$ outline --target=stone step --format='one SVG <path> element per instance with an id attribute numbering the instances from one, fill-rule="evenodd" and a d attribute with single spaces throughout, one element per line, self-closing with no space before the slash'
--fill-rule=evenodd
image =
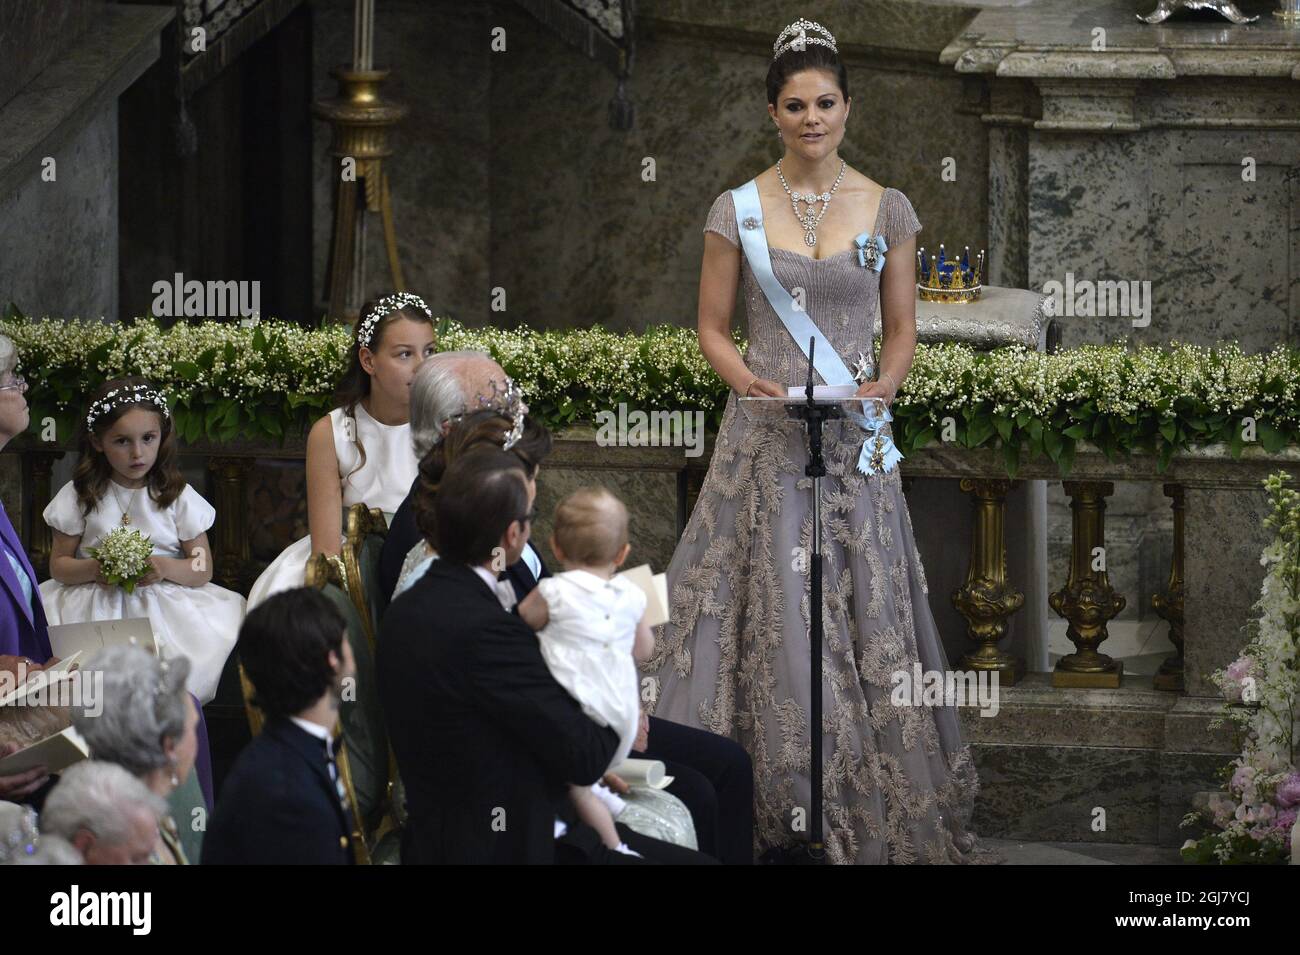
<path id="1" fill-rule="evenodd" d="M 994 838 L 981 838 L 982 844 L 1003 854 L 1006 865 L 1178 865 L 1183 864 L 1177 848 L 1156 845 L 1113 843 L 1032 842 Z"/>

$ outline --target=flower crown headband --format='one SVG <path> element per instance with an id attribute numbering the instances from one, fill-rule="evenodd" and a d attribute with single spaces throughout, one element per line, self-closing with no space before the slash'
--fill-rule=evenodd
<path id="1" fill-rule="evenodd" d="M 92 429 L 96 421 L 102 416 L 121 406 L 143 402 L 150 402 L 157 406 L 164 417 L 170 417 L 170 412 L 164 395 L 148 385 L 131 385 L 111 390 L 101 398 L 91 404 L 86 417 L 86 427 Z"/>
<path id="2" fill-rule="evenodd" d="M 522 389 L 511 379 L 507 376 L 503 387 L 499 387 L 495 379 L 490 380 L 492 395 L 475 394 L 479 406 L 474 409 L 467 409 L 449 417 L 443 422 L 444 426 L 453 425 L 468 416 L 479 411 L 492 410 L 504 416 L 512 419 L 512 428 L 504 435 L 503 450 L 511 450 L 522 437 L 528 406 L 524 401 Z M 434 443 L 439 443 L 444 435 L 440 433 Z"/>
<path id="3" fill-rule="evenodd" d="M 407 307 L 416 307 L 432 320 L 432 314 L 424 300 L 414 293 L 397 292 L 380 299 L 362 321 L 358 335 L 358 346 L 363 347 L 370 347 L 372 337 L 378 322 L 388 315 Z"/>
<path id="4" fill-rule="evenodd" d="M 838 53 L 833 35 L 818 23 L 807 20 L 801 17 L 783 30 L 773 45 L 773 62 L 785 52 L 792 49 L 799 53 L 805 50 L 808 44 L 817 44 L 827 46 L 833 53 Z M 807 36 L 810 30 L 822 36 Z"/>

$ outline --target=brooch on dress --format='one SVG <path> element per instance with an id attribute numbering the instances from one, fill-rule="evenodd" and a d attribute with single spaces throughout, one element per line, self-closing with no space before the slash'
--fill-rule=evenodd
<path id="1" fill-rule="evenodd" d="M 759 220 L 752 216 L 748 216 L 743 220 L 742 224 L 746 229 L 753 230 L 759 226 Z"/>
<path id="2" fill-rule="evenodd" d="M 880 272 L 885 264 L 885 254 L 887 250 L 887 245 L 883 236 L 879 235 L 872 237 L 865 232 L 853 239 L 856 247 L 858 264 L 862 267 Z"/>

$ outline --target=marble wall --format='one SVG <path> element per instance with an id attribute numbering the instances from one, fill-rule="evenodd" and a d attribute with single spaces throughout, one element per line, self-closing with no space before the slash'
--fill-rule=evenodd
<path id="1" fill-rule="evenodd" d="M 0 311 L 12 301 L 26 314 L 89 318 L 116 317 L 118 276 L 117 113 L 115 101 L 51 153 L 57 178 L 52 182 L 43 180 L 40 171 L 35 171 L 10 193 L 0 198 Z"/>
<path id="2" fill-rule="evenodd" d="M 513 116 L 495 117 L 491 108 L 493 75 L 488 32 L 497 21 L 490 2 L 468 3 L 439 0 L 387 0 L 378 6 L 374 46 L 375 67 L 393 71 L 382 87 L 382 96 L 404 104 L 410 112 L 391 137 L 395 154 L 384 162 L 390 176 L 399 253 L 408 288 L 427 298 L 435 313 L 481 323 L 487 319 L 490 262 L 492 129 L 496 123 L 513 121 Z M 328 70 L 351 62 L 353 0 L 313 0 L 313 92 L 317 98 L 334 97 L 338 87 Z M 332 224 L 334 187 L 339 177 L 338 160 L 328 155 L 330 132 L 327 123 L 316 121 L 313 128 L 313 286 L 322 299 Z M 366 266 L 368 293 L 380 295 L 392 289 L 377 215 L 368 227 Z"/>
<path id="3" fill-rule="evenodd" d="M 657 322 L 694 325 L 704 218 L 715 196 L 771 166 L 780 155 L 767 115 L 763 84 L 774 37 L 792 16 L 787 4 L 770 0 L 743 3 L 694 0 L 643 0 L 638 6 L 637 52 L 628 92 L 637 112 L 631 132 L 611 130 L 606 112 L 616 86 L 613 74 L 568 46 L 514 3 L 392 0 L 379 9 L 375 58 L 395 71 L 386 91 L 412 109 L 396 137 L 397 151 L 391 162 L 398 235 L 409 286 L 428 297 L 437 311 L 472 323 L 561 327 L 594 325 L 637 331 Z M 908 194 L 929 237 L 981 247 L 985 230 L 987 143 L 970 83 L 937 61 L 942 45 L 974 15 L 969 7 L 919 7 L 907 0 L 846 5 L 825 1 L 806 4 L 801 14 L 832 25 L 848 62 L 854 109 L 842 154 L 856 170 Z M 326 71 L 350 53 L 351 3 L 345 0 L 314 2 L 317 93 L 326 96 L 334 89 Z M 326 158 L 327 129 L 317 124 L 314 256 L 321 286 L 328 245 L 333 164 Z M 384 267 L 378 242 L 371 242 L 368 268 L 375 291 L 382 287 Z M 506 50 L 490 51 L 491 30 L 504 29 Z M 957 182 L 940 178 L 945 156 L 956 163 Z M 494 288 L 505 290 L 505 313 L 490 310 Z M 648 159 L 654 162 L 653 182 L 642 178 Z"/>
<path id="4" fill-rule="evenodd" d="M 101 12 L 104 0 L 6 0 L 1 11 L 4 21 L 0 30 L 0 62 L 5 65 L 0 75 L 0 107 L 13 98 L 72 42 L 88 29 L 94 17 Z"/>
<path id="5" fill-rule="evenodd" d="M 1053 281 L 1068 289 L 1119 282 L 1142 301 L 1113 299 L 1060 315 L 1062 345 L 1237 341 L 1249 353 L 1296 341 L 1300 312 L 1300 107 L 1295 80 L 1300 62 L 1300 34 L 1268 16 L 1266 3 L 1249 11 L 1265 15 L 1249 27 L 1234 28 L 1212 15 L 1182 14 L 1157 27 L 1138 22 L 1129 7 L 1104 0 L 1040 0 L 1019 6 L 988 7 L 958 33 L 940 58 L 961 74 L 980 79 L 990 106 L 983 118 L 990 143 L 989 200 L 992 281 L 1040 290 Z M 1172 550 L 1172 522 L 1168 504 L 1157 485 L 1120 484 L 1107 506 L 1107 549 L 1112 583 L 1129 598 L 1121 620 L 1150 617 L 1149 595 L 1163 584 Z M 1052 486 L 1052 567 L 1060 567 L 1068 552 L 1068 502 L 1057 483 Z M 1233 536 L 1243 552 L 1262 547 L 1266 536 L 1252 523 L 1236 526 Z M 1220 610 L 1239 627 L 1249 614 L 1248 589 Z M 1229 529 L 1212 513 L 1192 516 L 1187 521 L 1207 519 L 1218 533 Z"/>
<path id="6" fill-rule="evenodd" d="M 5 6 L 0 34 L 0 129 L 6 133 L 0 146 L 0 311 L 13 301 L 24 311 L 97 317 L 115 312 L 117 271 L 116 202 L 117 114 L 115 100 L 110 99 L 103 108 L 83 113 L 82 89 L 69 88 L 54 78 L 73 61 L 78 61 L 83 38 L 95 21 L 104 29 L 103 44 L 113 44 L 116 31 L 102 20 L 106 12 L 103 0 L 11 0 Z M 94 71 L 94 63 L 84 62 L 87 73 Z"/>

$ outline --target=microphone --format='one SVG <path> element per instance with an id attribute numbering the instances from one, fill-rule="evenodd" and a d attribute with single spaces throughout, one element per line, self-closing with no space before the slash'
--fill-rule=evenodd
<path id="1" fill-rule="evenodd" d="M 809 406 L 815 406 L 814 395 L 814 377 L 815 337 L 810 337 L 810 341 L 808 371 L 806 385 L 806 392 L 807 401 Z"/>

